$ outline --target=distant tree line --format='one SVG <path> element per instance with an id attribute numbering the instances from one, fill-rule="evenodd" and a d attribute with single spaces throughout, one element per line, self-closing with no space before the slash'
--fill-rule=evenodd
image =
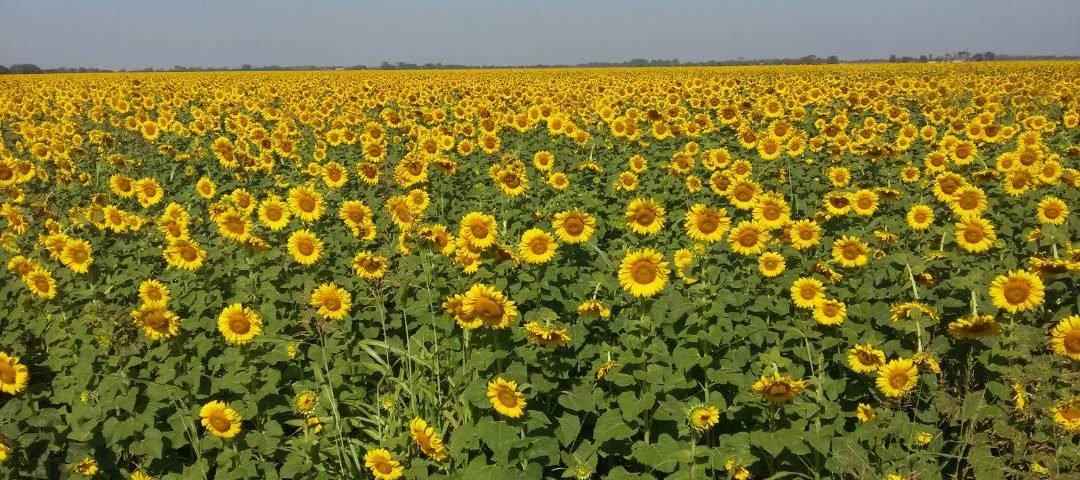
<path id="1" fill-rule="evenodd" d="M 1022 60 L 1073 60 L 1080 59 L 1077 55 L 1060 56 L 1044 55 L 1002 55 L 989 51 L 977 53 L 960 51 L 955 53 L 935 54 L 924 54 L 917 57 L 890 55 L 888 59 L 874 58 L 841 60 L 835 55 L 824 57 L 809 55 L 796 58 L 777 58 L 749 59 L 742 57 L 731 60 L 712 60 L 687 62 L 676 59 L 651 59 L 637 58 L 621 62 L 588 62 L 573 64 L 495 65 L 468 65 L 460 64 L 393 62 L 383 61 L 379 66 L 369 67 L 364 65 L 344 66 L 325 66 L 311 65 L 289 66 L 256 66 L 245 64 L 239 67 L 188 67 L 177 65 L 167 68 L 120 69 L 116 71 L 148 72 L 221 71 L 294 71 L 317 70 L 398 70 L 540 68 L 664 67 L 675 66 L 727 66 L 750 65 L 822 65 L 844 63 L 917 63 L 967 61 Z M 6 67 L 0 64 L 0 74 L 78 73 L 109 72 L 114 70 L 80 67 L 66 67 L 43 69 L 32 63 L 21 63 Z"/>

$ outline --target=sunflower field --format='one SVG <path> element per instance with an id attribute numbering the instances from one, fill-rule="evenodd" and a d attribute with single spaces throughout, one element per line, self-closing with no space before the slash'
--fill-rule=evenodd
<path id="1" fill-rule="evenodd" d="M 6 478 L 152 478 L 765 479 L 1077 478 L 1080 449 L 1080 62 L 545 70 L 14 75 L 0 78 L 0 475 Z"/>

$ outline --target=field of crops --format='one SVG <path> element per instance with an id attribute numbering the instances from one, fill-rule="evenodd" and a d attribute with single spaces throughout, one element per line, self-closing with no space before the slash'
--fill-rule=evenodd
<path id="1" fill-rule="evenodd" d="M 1080 125 L 1080 64 L 1065 62 L 673 69 L 133 74 L 7 76 L 0 79 L 0 403 L 0 476 L 7 478 L 412 478 L 511 479 L 884 478 L 1073 478 L 1080 465 Z"/>

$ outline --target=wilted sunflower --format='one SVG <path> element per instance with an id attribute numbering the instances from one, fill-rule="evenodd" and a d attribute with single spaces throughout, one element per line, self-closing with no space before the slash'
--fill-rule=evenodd
<path id="1" fill-rule="evenodd" d="M 868 260 L 868 245 L 856 237 L 844 235 L 839 239 L 834 241 L 832 248 L 832 256 L 833 260 L 845 267 L 853 268 L 865 265 Z"/>
<path id="2" fill-rule="evenodd" d="M 568 344 L 571 339 L 565 328 L 552 328 L 544 326 L 539 323 L 534 321 L 526 324 L 524 328 L 527 340 L 542 346 L 548 349 L 553 349 Z"/>
<path id="3" fill-rule="evenodd" d="M 321 318 L 335 320 L 342 320 L 348 314 L 351 307 L 351 296 L 349 292 L 337 286 L 333 283 L 324 283 L 315 289 L 311 296 L 310 302 L 312 306 L 316 308 L 318 314 Z"/>
<path id="4" fill-rule="evenodd" d="M 241 430 L 242 418 L 237 411 L 229 407 L 226 403 L 219 401 L 210 401 L 200 408 L 201 423 L 209 432 L 215 436 L 226 439 L 235 437 Z"/>
<path id="5" fill-rule="evenodd" d="M 915 301 L 897 303 L 890 307 L 890 317 L 893 322 L 912 319 L 917 315 L 933 320 L 938 320 L 938 313 L 930 306 L 924 303 Z"/>
<path id="6" fill-rule="evenodd" d="M 964 317 L 953 321 L 948 324 L 948 332 L 950 336 L 959 339 L 969 339 L 987 336 L 996 336 L 1001 334 L 1001 328 L 992 315 L 972 315 L 974 316 Z"/>
<path id="7" fill-rule="evenodd" d="M 556 234 L 560 240 L 569 244 L 578 244 L 588 241 L 595 230 L 596 220 L 593 216 L 579 210 L 572 210 L 570 211 L 560 212 L 555 214 L 552 224 Z"/>
<path id="8" fill-rule="evenodd" d="M 491 286 L 483 284 L 474 284 L 464 295 L 461 305 L 461 312 L 472 321 L 478 321 L 493 329 L 501 329 L 509 327 L 512 322 L 516 320 L 519 314 L 514 302 L 508 299 L 506 295 Z"/>
<path id="9" fill-rule="evenodd" d="M 762 376 L 751 388 L 752 393 L 759 396 L 770 403 L 782 403 L 791 400 L 800 393 L 805 387 L 805 382 L 802 380 L 797 380 L 791 377 L 774 372 L 772 376 Z"/>
<path id="10" fill-rule="evenodd" d="M 883 351 L 875 348 L 868 342 L 864 345 L 856 345 L 849 350 L 848 361 L 852 370 L 858 373 L 867 373 L 876 371 L 885 364 L 885 355 Z"/>
<path id="11" fill-rule="evenodd" d="M 552 235 L 538 228 L 532 228 L 523 233 L 519 246 L 519 250 L 522 260 L 528 263 L 540 264 L 549 262 L 555 255 L 557 246 Z"/>
<path id="12" fill-rule="evenodd" d="M 917 386 L 918 374 L 918 370 L 915 364 L 910 359 L 898 358 L 887 363 L 879 369 L 879 375 L 876 381 L 876 385 L 881 392 L 887 396 L 892 397 L 899 397 L 905 395 Z"/>
<path id="13" fill-rule="evenodd" d="M 167 310 L 163 304 L 144 304 L 130 313 L 136 326 L 141 327 L 145 335 L 152 340 L 165 340 L 177 335 L 179 331 L 180 319 L 173 313 Z"/>
<path id="14" fill-rule="evenodd" d="M 813 278 L 805 277 L 801 277 L 794 281 L 790 290 L 792 300 L 797 308 L 809 309 L 813 309 L 817 303 L 825 299 L 825 288 L 821 281 Z"/>
<path id="15" fill-rule="evenodd" d="M 731 222 L 724 208 L 711 208 L 703 204 L 699 203 L 693 205 L 686 215 L 684 223 L 687 233 L 693 240 L 709 242 L 721 241 L 730 228 Z"/>
<path id="16" fill-rule="evenodd" d="M 523 396 L 518 390 L 518 386 L 516 382 L 499 377 L 487 384 L 487 395 L 492 406 L 498 413 L 509 418 L 517 418 L 523 415 L 527 403 Z"/>
<path id="17" fill-rule="evenodd" d="M 665 286 L 670 272 L 667 264 L 659 252 L 650 248 L 627 252 L 620 265 L 618 279 L 624 290 L 637 297 L 648 297 L 659 293 Z"/>
<path id="18" fill-rule="evenodd" d="M 0 352 L 0 392 L 12 395 L 22 392 L 26 387 L 28 383 L 29 375 L 27 366 L 20 363 L 19 357 L 11 356 L 4 352 Z"/>
<path id="19" fill-rule="evenodd" d="M 729 231 L 728 242 L 733 252 L 748 256 L 757 255 L 763 251 L 770 238 L 769 230 L 753 221 L 742 221 Z"/>
<path id="20" fill-rule="evenodd" d="M 324 249 L 324 243 L 312 232 L 305 229 L 301 229 L 292 233 L 288 239 L 288 251 L 295 261 L 303 265 L 312 265 L 320 259 Z"/>
<path id="21" fill-rule="evenodd" d="M 661 205 L 650 199 L 637 198 L 631 201 L 627 208 L 625 215 L 626 225 L 637 234 L 648 235 L 658 232 L 663 227 L 665 220 L 665 210 Z"/>
<path id="22" fill-rule="evenodd" d="M 227 343 L 238 345 L 250 343 L 254 337 L 261 333 L 263 325 L 261 317 L 257 312 L 239 303 L 235 303 L 225 308 L 220 314 L 217 321 L 218 330 L 224 337 Z"/>
<path id="23" fill-rule="evenodd" d="M 581 303 L 577 308 L 578 315 L 584 318 L 606 318 L 610 317 L 611 312 L 609 308 L 605 306 L 600 302 L 596 300 L 588 300 Z"/>
<path id="24" fill-rule="evenodd" d="M 412 437 L 424 454 L 433 460 L 441 462 L 448 458 L 448 453 L 445 448 L 440 434 L 432 427 L 428 426 L 427 422 L 420 417 L 416 417 L 410 421 L 410 432 Z"/>
<path id="25" fill-rule="evenodd" d="M 719 411 L 715 406 L 709 405 L 697 405 L 688 412 L 687 417 L 690 424 L 695 430 L 702 432 L 708 430 L 714 426 L 719 422 Z"/>
<path id="26" fill-rule="evenodd" d="M 484 214 L 477 212 L 470 212 L 463 217 L 460 223 L 459 237 L 478 249 L 482 250 L 487 248 L 495 243 L 497 236 L 497 228 L 494 216 Z"/>
<path id="27" fill-rule="evenodd" d="M 989 250 L 997 238 L 994 226 L 987 220 L 977 217 L 965 217 L 955 224 L 955 239 L 958 245 L 966 251 L 975 253 L 982 252 Z"/>
<path id="28" fill-rule="evenodd" d="M 1080 315 L 1070 315 L 1059 322 L 1051 331 L 1051 336 L 1050 343 L 1051 347 L 1056 354 L 1064 356 L 1073 360 L 1080 361 Z"/>
<path id="29" fill-rule="evenodd" d="M 1044 299 L 1044 286 L 1042 281 L 1036 276 L 1024 270 L 1017 270 L 995 277 L 990 286 L 989 291 L 993 304 L 997 307 L 1013 313 L 1032 310 L 1042 304 Z"/>

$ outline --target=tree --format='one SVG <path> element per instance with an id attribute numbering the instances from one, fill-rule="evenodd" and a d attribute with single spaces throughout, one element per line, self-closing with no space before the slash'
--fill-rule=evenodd
<path id="1" fill-rule="evenodd" d="M 928 61 L 928 59 L 927 55 L 923 54 L 924 55 L 920 55 L 919 60 L 920 62 L 924 62 L 924 63 Z"/>
<path id="2" fill-rule="evenodd" d="M 9 74 L 10 72 L 10 71 L 6 66 L 0 65 L 0 74 Z"/>
<path id="3" fill-rule="evenodd" d="M 891 63 L 893 63 L 897 62 L 897 57 L 895 54 L 891 54 L 893 55 L 890 55 L 888 61 Z"/>
<path id="4" fill-rule="evenodd" d="M 983 61 L 984 59 L 984 55 L 981 53 L 976 53 L 972 58 L 974 61 L 979 62 Z"/>
<path id="5" fill-rule="evenodd" d="M 244 71 L 251 70 L 252 70 L 252 65 L 250 64 L 244 64 L 241 66 L 241 70 L 246 70 Z"/>
<path id="6" fill-rule="evenodd" d="M 831 55 L 826 58 L 826 63 L 829 64 L 838 64 L 839 62 L 838 57 L 834 55 Z"/>
<path id="7" fill-rule="evenodd" d="M 10 68 L 10 73 L 21 74 L 31 74 L 42 73 L 42 71 L 37 65 L 33 64 L 13 64 Z"/>
<path id="8" fill-rule="evenodd" d="M 996 56 L 995 55 L 992 51 L 988 51 L 983 54 L 984 59 L 988 61 L 992 61 L 994 60 Z"/>

